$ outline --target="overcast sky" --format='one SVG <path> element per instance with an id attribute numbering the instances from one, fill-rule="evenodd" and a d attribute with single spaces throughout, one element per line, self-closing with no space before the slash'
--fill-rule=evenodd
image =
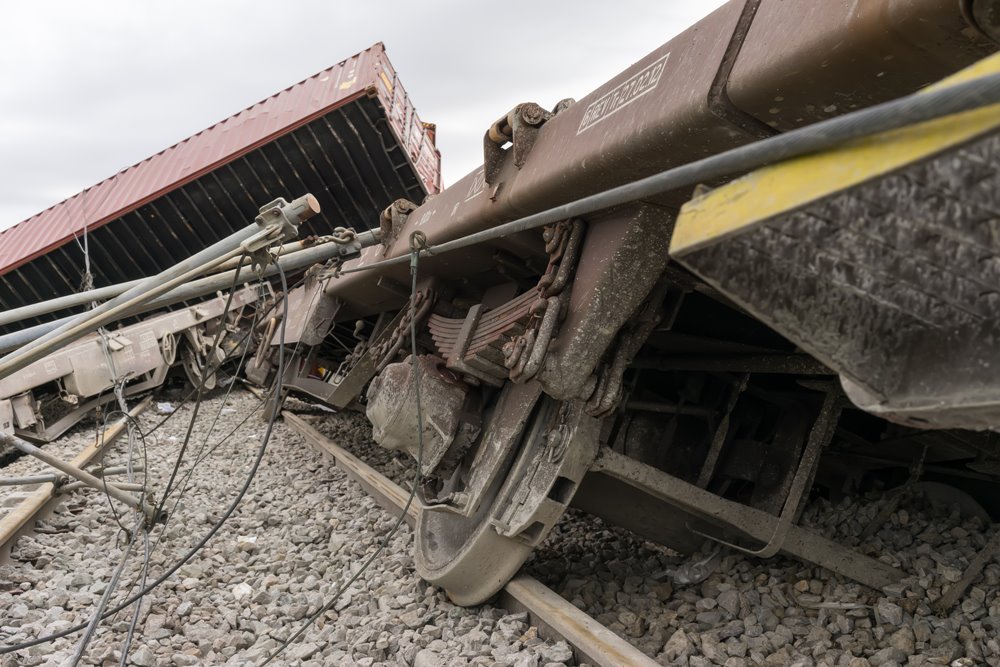
<path id="1" fill-rule="evenodd" d="M 381 40 L 423 120 L 436 123 L 446 186 L 482 162 L 482 135 L 489 123 L 520 101 L 536 101 L 548 107 L 564 97 L 579 98 L 720 5 L 722 0 L 592 0 L 558 3 L 512 1 L 498 4 L 435 0 L 379 2 L 375 0 L 339 1 L 238 2 L 231 0 L 151 2 L 108 0 L 97 2 L 35 0 L 30 3 L 5 3 L 6 30 L 0 63 L 0 228 L 7 227 Z"/>

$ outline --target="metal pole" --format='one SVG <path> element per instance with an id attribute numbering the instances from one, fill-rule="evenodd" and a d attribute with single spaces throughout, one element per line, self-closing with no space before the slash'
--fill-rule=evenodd
<path id="1" fill-rule="evenodd" d="M 0 487 L 7 486 L 35 485 L 45 483 L 54 483 L 63 478 L 63 476 L 54 474 L 42 474 L 29 476 L 6 478 L 0 478 Z M 127 471 L 125 466 L 112 466 L 110 467 L 100 467 L 90 471 L 95 477 L 105 477 L 113 475 L 123 474 Z M 137 465 L 132 468 L 133 472 L 144 472 L 144 465 Z M 127 484 L 118 484 L 119 487 L 124 489 L 129 490 Z"/>
<path id="2" fill-rule="evenodd" d="M 280 200 L 261 211 L 257 221 L 168 269 L 143 281 L 119 296 L 89 311 L 74 317 L 68 322 L 0 359 L 0 379 L 45 356 L 53 347 L 67 344 L 117 318 L 124 317 L 131 308 L 161 295 L 203 273 L 241 251 L 247 241 L 276 241 L 283 237 L 290 227 L 293 232 L 301 222 L 319 212 L 318 203 L 312 195 L 306 195 L 289 203 Z"/>
<path id="3" fill-rule="evenodd" d="M 59 480 L 61 476 L 53 474 L 40 475 L 0 479 L 0 486 L 9 486 L 32 485 L 46 483 L 54 483 Z"/>
<path id="4" fill-rule="evenodd" d="M 0 434 L 0 444 L 5 444 L 16 448 L 24 453 L 32 456 L 87 485 L 105 492 L 112 497 L 132 508 L 143 512 L 148 519 L 152 520 L 153 508 L 149 506 L 141 499 L 73 465 L 47 453 L 35 446 L 9 434 Z"/>
<path id="5" fill-rule="evenodd" d="M 232 287 L 235 270 L 188 282 L 126 313 L 125 316 L 137 315 Z M 342 245 L 330 243 L 295 252 L 281 259 L 281 266 L 288 273 L 302 269 L 314 264 L 323 262 L 341 254 Z M 74 316 L 69 316 L 64 318 L 0 336 L 0 353 L 6 353 L 17 349 L 44 334 L 52 331 L 70 321 Z M 378 234 L 370 232 L 358 234 L 357 240 L 362 248 L 378 243 Z M 258 279 L 258 275 L 251 271 L 241 271 L 237 284 L 243 284 Z M 277 274 L 277 267 L 273 265 L 266 268 L 261 277 L 267 278 Z"/>
<path id="6" fill-rule="evenodd" d="M 0 549 L 6 546 L 54 496 L 54 484 L 45 484 L 29 493 L 21 503 L 11 509 L 0 519 Z M 85 466 L 101 454 L 105 447 L 112 443 L 124 432 L 129 421 L 126 417 L 111 424 L 99 435 L 97 439 L 86 447 L 72 460 L 72 464 L 78 467 Z M 148 397 L 129 411 L 129 416 L 136 418 L 151 405 L 151 397 Z"/>

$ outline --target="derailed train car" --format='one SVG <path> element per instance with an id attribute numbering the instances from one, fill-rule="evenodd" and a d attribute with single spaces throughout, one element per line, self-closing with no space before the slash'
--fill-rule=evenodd
<path id="1" fill-rule="evenodd" d="M 419 465 L 421 510 L 415 540 L 417 570 L 461 604 L 481 603 L 509 579 L 571 505 L 685 553 L 711 540 L 764 557 L 787 553 L 879 588 L 900 579 L 901 572 L 795 525 L 810 491 L 832 495 L 918 479 L 957 480 L 987 507 L 999 476 L 989 356 L 995 351 L 996 237 L 996 106 L 879 135 L 799 163 L 780 164 L 725 185 L 736 173 L 715 173 L 700 185 L 661 189 L 504 235 L 487 234 L 508 222 L 552 211 L 659 173 L 906 95 L 971 66 L 966 78 L 995 72 L 1000 5 L 994 0 L 874 0 L 864 3 L 733 0 L 579 101 L 519 104 L 484 130 L 482 167 L 421 204 L 399 198 L 380 213 L 378 239 L 355 258 L 317 265 L 285 296 L 286 322 L 277 307 L 258 324 L 246 377 L 262 384 L 272 381 L 285 351 L 283 386 L 335 407 L 365 409 L 379 445 L 413 455 Z"/>
<path id="2" fill-rule="evenodd" d="M 956 409 L 947 421 L 894 423 L 857 386 L 891 402 L 885 383 L 871 383 L 871 369 L 920 364 L 920 358 L 893 354 L 901 336 L 891 316 L 870 317 L 880 307 L 903 323 L 947 323 L 961 307 L 943 308 L 958 281 L 976 282 L 961 293 L 988 302 L 998 283 L 989 274 L 942 276 L 944 265 L 976 254 L 955 255 L 969 217 L 949 201 L 934 221 L 900 204 L 902 197 L 849 192 L 858 179 L 829 182 L 817 197 L 844 189 L 864 204 L 831 206 L 812 214 L 833 230 L 811 239 L 819 222 L 790 231 L 774 231 L 773 214 L 794 228 L 797 198 L 779 190 L 796 167 L 767 181 L 768 190 L 709 191 L 684 208 L 693 188 L 677 189 L 456 249 L 443 245 L 647 176 L 916 91 L 994 53 L 999 4 L 945 0 L 789 3 L 733 0 L 579 101 L 518 104 L 484 132 L 484 166 L 425 202 L 395 201 L 381 216 L 381 243 L 301 287 L 295 302 L 308 310 L 284 342 L 300 344 L 286 385 L 335 407 L 364 407 L 380 445 L 419 459 L 422 507 L 415 540 L 417 570 L 462 604 L 478 603 L 498 591 L 571 504 L 681 551 L 694 552 L 708 539 L 760 555 L 790 554 L 878 587 L 899 580 L 900 571 L 795 526 L 810 490 L 830 494 L 902 483 L 912 467 L 931 477 L 987 490 L 997 479 L 995 440 L 977 430 L 997 423 Z M 752 194 L 759 210 L 737 251 L 730 228 L 701 227 L 701 220 Z M 997 113 L 992 107 L 964 137 L 927 146 L 896 166 L 919 162 L 995 129 Z M 952 169 L 996 185 L 992 142 L 972 161 L 955 157 Z M 952 365 L 947 385 L 965 387 L 970 404 L 988 394 L 980 378 Z M 895 240 L 895 257 L 912 253 L 938 272 L 884 260 L 887 237 Z M 997 219 L 993 201 L 980 194 L 973 220 Z M 870 237 L 858 230 L 872 211 L 882 211 L 883 225 Z M 672 237 L 681 230 L 694 241 L 670 255 Z M 984 231 L 974 238 L 981 255 L 996 247 Z M 822 240 L 837 237 L 840 249 L 832 260 Z M 952 399 L 923 383 L 927 401 Z M 757 239 L 765 226 L 778 238 L 771 247 Z M 798 181 L 809 184 L 811 164 L 798 166 Z M 863 182 L 894 170 L 892 165 L 870 170 Z M 920 125 L 902 144 L 930 136 Z M 407 259 L 422 248 L 414 277 Z M 783 201 L 774 213 L 763 205 L 769 198 Z M 983 342 L 976 355 L 995 352 L 995 345 Z"/>

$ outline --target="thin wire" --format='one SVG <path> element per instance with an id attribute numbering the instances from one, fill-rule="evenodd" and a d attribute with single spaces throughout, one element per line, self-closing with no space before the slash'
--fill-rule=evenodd
<path id="1" fill-rule="evenodd" d="M 135 543 L 135 539 L 129 539 L 126 547 L 109 583 L 106 588 L 87 627 L 83 636 L 78 644 L 71 664 L 75 667 L 81 659 L 102 617 L 103 611 L 106 607 L 113 591 L 117 586 L 118 581 Z M 136 520 L 136 532 L 141 528 L 144 518 L 140 511 Z"/>
<path id="2" fill-rule="evenodd" d="M 424 443 L 423 428 L 418 428 L 418 445 L 415 480 L 402 511 L 393 525 L 380 542 L 377 548 L 361 566 L 358 571 L 337 589 L 329 600 L 318 610 L 303 622 L 298 630 L 265 658 L 257 667 L 263 667 L 272 661 L 292 644 L 321 616 L 331 609 L 347 588 L 357 581 L 383 551 L 404 521 L 415 498 L 416 493 L 422 482 L 422 464 Z M 411 349 L 411 375 L 413 379 L 417 414 L 417 423 L 423 425 L 423 420 L 418 376 L 419 368 L 417 354 L 415 304 L 419 254 L 419 248 L 415 247 L 411 237 L 411 290 L 409 306 Z"/>
<path id="3" fill-rule="evenodd" d="M 134 612 L 131 620 L 126 638 L 122 646 L 119 667 L 125 667 L 127 658 L 129 654 L 134 633 L 140 613 L 142 604 L 144 598 L 140 597 L 136 602 Z M 140 587 L 144 587 L 147 577 L 151 554 L 151 551 L 148 531 L 143 531 L 143 535 L 145 548 L 145 553 L 141 576 L 141 582 Z"/>
<path id="4" fill-rule="evenodd" d="M 196 400 L 186 433 L 160 501 L 157 506 L 153 516 L 160 516 L 177 475 L 191 438 L 200 407 L 204 388 L 207 381 L 208 373 L 203 373 L 198 386 Z M 207 366 L 211 367 L 222 337 L 222 333 L 226 330 L 225 321 L 228 315 L 234 293 L 238 285 L 238 279 L 248 252 L 244 251 L 236 268 L 232 284 L 222 313 L 219 319 L 219 326 L 209 352 Z M 221 362 L 214 362 L 215 367 L 221 366 Z"/>
<path id="5" fill-rule="evenodd" d="M 197 392 L 197 388 L 194 388 L 177 403 L 174 410 L 165 416 L 150 429 L 146 434 L 148 436 L 160 428 L 176 414 L 185 405 L 186 405 Z M 237 342 L 237 346 L 242 345 L 253 332 L 252 328 L 248 330 Z M 264 318 L 279 305 L 279 301 L 275 300 L 264 312 Z M 297 287 L 305 281 L 303 276 L 292 285 L 292 289 Z M 209 376 L 216 374 L 220 367 L 213 367 L 210 372 Z"/>
<path id="6" fill-rule="evenodd" d="M 152 551 L 156 550 L 164 537 L 178 505 L 183 498 L 188 484 L 197 466 L 215 451 L 249 420 L 263 405 L 269 399 L 266 395 L 230 432 L 204 454 L 204 447 L 208 441 L 210 434 L 204 440 L 195 461 L 185 475 L 181 483 L 181 490 L 163 521 L 155 541 L 152 546 Z M 241 339 L 237 342 L 237 346 L 242 345 L 253 331 L 262 311 L 266 315 L 277 306 L 277 301 L 264 310 L 255 309 L 254 322 Z M 195 394 L 196 390 L 192 390 L 172 412 L 147 433 L 147 435 L 161 426 L 171 416 L 177 413 L 184 404 Z M 245 346 L 236 370 L 237 375 L 244 362 L 250 346 Z M 135 587 L 141 575 L 137 575 L 128 586 L 129 595 Z M 263 288 L 264 283 L 262 279 L 258 285 Z M 214 367 L 211 372 L 216 372 L 219 367 Z M 221 413 L 221 407 L 216 417 Z M 293 288 L 298 286 L 298 281 Z"/>
<path id="7" fill-rule="evenodd" d="M 186 485 L 197 466 L 213 453 L 242 427 L 252 417 L 256 414 L 265 403 L 269 400 L 270 396 L 266 396 L 225 436 L 221 439 L 210 449 L 197 459 L 185 475 L 184 482 L 185 490 Z M 160 542 L 165 535 L 170 520 L 178 505 L 183 498 L 184 489 L 182 490 L 175 499 L 167 518 L 163 523 L 160 531 L 153 545 L 153 551 L 157 548 Z"/>
<path id="8" fill-rule="evenodd" d="M 276 419 L 277 409 L 270 417 L 256 457 L 240 491 L 221 517 L 199 541 L 177 562 L 138 593 L 103 614 L 102 619 L 107 618 L 119 612 L 149 593 L 165 581 L 204 547 L 208 542 L 222 527 L 239 505 L 253 481 L 266 452 Z M 87 624 L 79 624 L 58 632 L 14 645 L 0 646 L 0 655 L 22 650 L 68 636 L 84 629 Z M 285 360 L 283 341 L 278 348 L 278 366 L 274 392 L 272 398 L 279 396 L 282 388 Z M 285 292 L 287 293 L 287 281 L 282 267 L 278 264 L 279 275 Z M 284 340 L 284 326 L 288 313 L 287 301 L 285 301 L 282 322 L 282 341 Z"/>

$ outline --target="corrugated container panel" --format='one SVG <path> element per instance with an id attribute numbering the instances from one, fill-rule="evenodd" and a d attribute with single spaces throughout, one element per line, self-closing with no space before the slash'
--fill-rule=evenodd
<path id="1" fill-rule="evenodd" d="M 425 192 L 432 193 L 440 190 L 439 155 L 422 124 L 417 121 L 412 105 L 398 81 L 382 44 L 378 43 L 365 51 L 286 89 L 183 141 L 0 233 L 0 275 L 4 275 L 31 260 L 68 243 L 88 229 L 89 233 L 140 208 L 144 205 L 233 161 L 352 101 L 367 96 L 375 97 L 388 114 L 389 121 L 410 163 L 409 168 L 417 172 Z M 360 132 L 353 128 L 354 140 L 363 140 Z M 296 170 L 291 160 L 287 160 L 287 167 Z M 294 197 L 302 193 L 282 193 Z M 165 233 L 176 237 L 174 229 Z"/>

